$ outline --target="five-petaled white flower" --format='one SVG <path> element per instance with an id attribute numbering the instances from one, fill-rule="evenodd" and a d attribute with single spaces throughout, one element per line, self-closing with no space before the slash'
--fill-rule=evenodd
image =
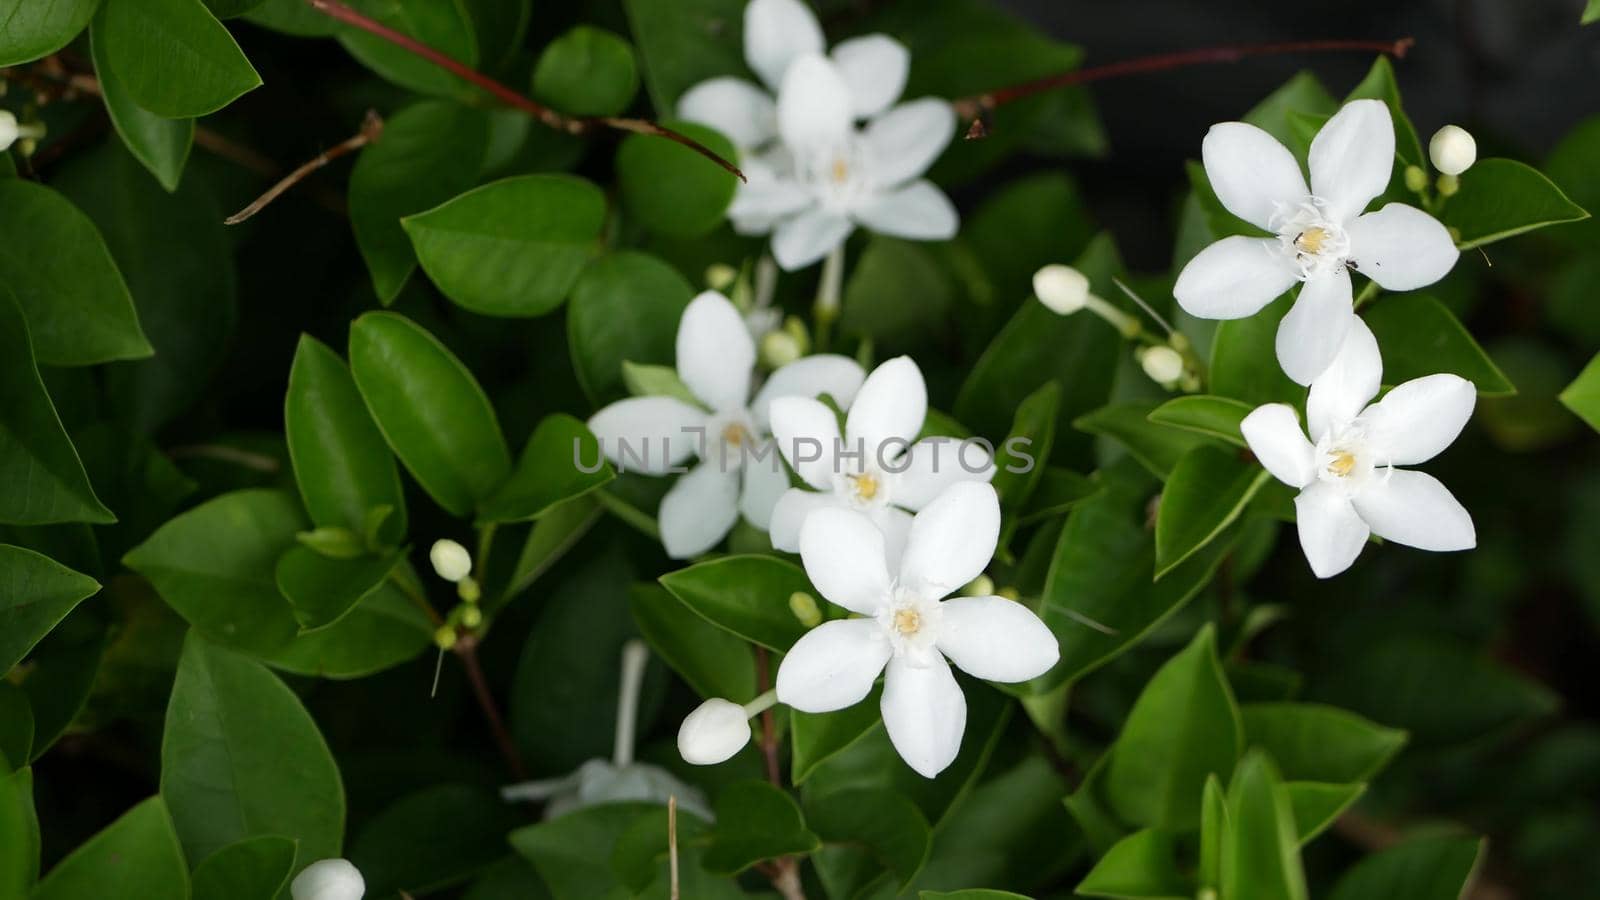
<path id="1" fill-rule="evenodd" d="M 954 137 L 954 110 L 942 99 L 924 98 L 893 106 L 905 87 L 910 55 L 904 46 L 886 35 L 872 34 L 840 42 L 826 56 L 823 32 L 813 13 L 799 0 L 751 0 L 744 13 L 745 60 L 776 97 L 751 82 L 735 77 L 716 77 L 693 87 L 679 100 L 679 117 L 717 128 L 741 149 L 741 165 L 749 180 L 741 186 L 728 213 L 737 231 L 747 234 L 772 233 L 772 252 L 783 269 L 796 270 L 820 259 L 842 244 L 857 224 L 880 233 L 919 240 L 945 240 L 955 235 L 959 218 L 949 198 L 922 176 Z"/>
<path id="2" fill-rule="evenodd" d="M 1363 209 L 1386 189 L 1394 163 L 1394 131 L 1388 107 L 1378 100 L 1358 100 L 1347 104 L 1316 134 L 1309 151 L 1310 189 L 1293 154 L 1263 130 L 1240 121 L 1213 125 L 1203 141 L 1202 154 L 1207 175 L 1221 203 L 1236 216 L 1277 235 L 1269 238 L 1229 236 L 1206 247 L 1182 269 L 1173 293 L 1184 310 L 1200 318 L 1229 319 L 1252 315 L 1299 281 L 1304 282 L 1297 300 L 1278 328 L 1277 356 L 1286 374 L 1300 384 L 1310 384 L 1332 361 L 1346 334 L 1352 308 L 1351 269 L 1391 291 L 1408 291 L 1432 284 L 1450 271 L 1459 254 L 1445 226 L 1419 209 L 1394 202 L 1363 216 Z"/>
<path id="3" fill-rule="evenodd" d="M 1359 317 L 1352 316 L 1347 340 L 1328 369 L 1312 383 L 1306 406 L 1310 440 L 1301 432 L 1293 408 L 1280 403 L 1258 407 L 1241 421 L 1241 430 L 1251 450 L 1272 475 L 1300 491 L 1295 501 L 1300 542 L 1315 575 L 1326 579 L 1349 568 L 1371 533 L 1406 546 L 1435 551 L 1465 550 L 1475 546 L 1475 529 L 1469 514 L 1438 480 L 1422 472 L 1394 467 L 1426 462 L 1451 444 L 1469 419 L 1476 397 L 1473 384 L 1454 374 L 1436 374 L 1401 383 L 1376 403 L 1368 404 L 1379 391 L 1382 363 L 1375 337 Z"/>
<path id="4" fill-rule="evenodd" d="M 891 574 L 882 533 L 862 514 L 846 509 L 821 509 L 808 517 L 800 535 L 801 554 L 808 577 L 825 598 L 863 617 L 829 621 L 814 628 L 793 645 L 780 666 L 775 684 L 778 700 L 804 712 L 825 712 L 849 707 L 867 697 L 880 671 L 885 673 L 881 710 L 887 733 L 900 756 L 917 772 L 931 779 L 955 760 L 966 721 L 966 700 L 945 659 L 979 679 L 1017 683 L 1043 674 L 1055 664 L 1060 653 L 1054 634 L 1026 606 L 999 596 L 945 598 L 981 574 L 995 551 L 1001 518 L 997 495 L 989 484 L 965 482 L 952 485 L 915 516 L 897 576 Z"/>
<path id="5" fill-rule="evenodd" d="M 884 533 L 890 565 L 900 560 L 914 511 L 921 510 L 951 484 L 964 481 L 990 481 L 995 473 L 992 456 L 981 446 L 936 436 L 918 441 L 928 407 L 926 387 L 919 367 L 904 355 L 881 364 L 866 379 L 847 414 L 843 441 L 834 412 L 818 400 L 802 397 L 775 398 L 771 406 L 772 433 L 780 452 L 811 489 L 791 488 L 782 494 L 772 512 L 769 530 L 774 548 L 798 553 L 803 523 L 815 510 L 841 507 L 861 511 Z"/>
<path id="6" fill-rule="evenodd" d="M 655 475 L 671 474 L 694 455 L 701 460 L 666 493 L 657 515 L 664 549 L 674 558 L 689 558 L 711 549 L 727 534 L 741 513 L 756 527 L 766 529 L 776 500 L 788 487 L 787 475 L 767 437 L 769 407 L 776 397 L 829 395 L 847 408 L 865 377 L 861 367 L 846 356 L 822 354 L 805 357 L 773 372 L 751 400 L 751 389 L 757 349 L 739 312 L 727 298 L 710 290 L 697 296 L 683 312 L 676 338 L 676 371 L 699 405 L 670 396 L 644 396 L 617 401 L 600 410 L 587 422 L 606 456 L 621 469 Z"/>

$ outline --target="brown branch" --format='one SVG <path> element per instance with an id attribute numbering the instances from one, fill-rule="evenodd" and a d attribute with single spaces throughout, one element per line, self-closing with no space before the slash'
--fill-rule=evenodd
<path id="1" fill-rule="evenodd" d="M 794 856 L 783 856 L 773 860 L 771 864 L 761 867 L 761 871 L 770 878 L 774 888 L 786 900 L 806 900 L 799 873 L 799 862 Z M 767 777 L 774 786 L 783 789 L 778 753 L 778 744 L 772 710 L 770 706 L 761 713 L 761 748 L 765 759 Z M 757 646 L 755 650 L 757 667 L 757 694 L 766 692 L 771 682 L 769 653 L 765 647 Z"/>
<path id="2" fill-rule="evenodd" d="M 314 157 L 291 172 L 243 209 L 224 220 L 224 224 L 233 225 L 248 220 L 285 192 L 317 170 L 336 160 L 376 141 L 381 137 L 384 125 L 382 118 L 373 110 L 368 110 L 360 129 L 356 134 Z"/>
<path id="3" fill-rule="evenodd" d="M 520 781 L 527 780 L 528 776 L 514 742 L 500 713 L 478 660 L 476 649 L 478 638 L 471 634 L 461 634 L 452 648 L 460 659 L 481 708 L 493 734 L 501 753 L 514 777 Z"/>
<path id="4" fill-rule="evenodd" d="M 692 138 L 648 120 L 608 116 L 596 117 L 570 117 L 533 100 L 423 43 L 364 15 L 339 0 L 306 0 L 311 8 L 336 20 L 363 30 L 434 64 L 484 90 L 507 105 L 525 112 L 546 126 L 565 133 L 583 135 L 604 128 L 665 138 L 688 148 L 714 162 L 744 182 L 746 177 L 735 165 Z"/>
<path id="5" fill-rule="evenodd" d="M 988 136 L 990 114 L 1000 106 L 1050 90 L 1128 75 L 1151 73 L 1194 65 L 1236 62 L 1250 57 L 1321 52 L 1374 52 L 1402 58 L 1414 43 L 1414 38 L 1406 37 L 1391 41 L 1371 40 L 1315 40 L 1212 47 L 1144 57 L 1066 72 L 951 101 L 959 119 L 971 121 L 965 137 L 968 141 Z"/>

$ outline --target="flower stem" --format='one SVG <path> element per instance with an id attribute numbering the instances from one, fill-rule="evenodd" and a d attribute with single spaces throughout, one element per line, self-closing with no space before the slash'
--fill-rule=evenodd
<path id="1" fill-rule="evenodd" d="M 765 712 L 777 703 L 776 689 L 769 689 L 741 707 L 748 718 Z"/>
<path id="2" fill-rule="evenodd" d="M 619 768 L 632 764 L 634 756 L 637 708 L 649 652 L 645 644 L 641 640 L 633 639 L 625 643 L 623 647 L 613 755 L 613 764 Z"/>
<path id="3" fill-rule="evenodd" d="M 1369 281 L 1359 294 L 1356 297 L 1353 304 L 1355 310 L 1359 311 L 1362 307 L 1376 299 L 1381 290 L 1376 281 Z"/>
<path id="4" fill-rule="evenodd" d="M 813 312 L 816 328 L 816 352 L 826 352 L 829 348 L 829 342 L 832 324 L 840 316 L 840 300 L 844 265 L 845 247 L 842 241 L 825 258 L 814 303 Z"/>

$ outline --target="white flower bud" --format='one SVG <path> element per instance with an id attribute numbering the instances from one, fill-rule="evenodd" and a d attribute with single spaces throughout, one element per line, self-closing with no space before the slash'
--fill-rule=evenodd
<path id="1" fill-rule="evenodd" d="M 1459 175 L 1471 167 L 1476 159 L 1476 147 L 1475 140 L 1469 132 L 1455 125 L 1446 125 L 1438 130 L 1431 139 L 1429 145 L 1429 154 L 1431 162 L 1440 173 L 1448 175 Z"/>
<path id="2" fill-rule="evenodd" d="M 760 354 L 762 362 L 769 368 L 776 369 L 800 359 L 802 353 L 799 343 L 794 336 L 784 331 L 769 331 L 760 338 Z"/>
<path id="3" fill-rule="evenodd" d="M 459 582 L 468 577 L 472 569 L 472 560 L 469 552 L 458 542 L 448 539 L 435 541 L 430 550 L 429 559 L 435 571 L 442 579 L 452 582 Z"/>
<path id="4" fill-rule="evenodd" d="M 697 765 L 710 765 L 722 762 L 732 757 L 750 741 L 752 732 L 744 708 L 726 699 L 714 698 L 706 701 L 687 716 L 680 727 L 677 740 L 679 752 L 685 761 Z"/>
<path id="5" fill-rule="evenodd" d="M 317 861 L 308 866 L 291 882 L 290 889 L 293 900 L 361 900 L 365 892 L 365 884 L 362 875 L 354 865 L 345 859 L 334 858 Z"/>
<path id="6" fill-rule="evenodd" d="M 1082 273 L 1067 265 L 1051 264 L 1039 269 L 1033 277 L 1033 286 L 1036 297 L 1048 308 L 1059 315 L 1069 315 L 1083 309 L 1089 302 L 1089 281 Z"/>
<path id="7" fill-rule="evenodd" d="M 21 130 L 14 114 L 7 110 L 0 110 L 0 153 L 8 150 L 21 134 Z"/>
<path id="8" fill-rule="evenodd" d="M 1145 373 L 1154 381 L 1164 386 L 1170 386 L 1179 380 L 1184 372 L 1184 360 L 1178 352 L 1170 347 L 1157 345 L 1146 348 L 1139 356 L 1139 361 Z"/>

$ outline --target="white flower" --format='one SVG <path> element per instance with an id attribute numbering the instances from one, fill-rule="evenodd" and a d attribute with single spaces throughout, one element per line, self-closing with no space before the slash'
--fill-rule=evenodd
<path id="1" fill-rule="evenodd" d="M 1434 134 L 1429 143 L 1429 153 L 1430 159 L 1436 169 L 1443 174 L 1454 176 L 1460 175 L 1473 165 L 1476 159 L 1476 147 L 1475 140 L 1469 132 L 1455 125 L 1445 125 Z"/>
<path id="2" fill-rule="evenodd" d="M 360 900 L 366 891 L 363 876 L 354 865 L 345 859 L 333 858 L 314 862 L 301 871 L 291 882 L 290 889 L 293 900 Z"/>
<path id="3" fill-rule="evenodd" d="M 1317 134 L 1309 150 L 1310 188 L 1292 154 L 1265 131 L 1241 122 L 1213 125 L 1204 140 L 1202 152 L 1206 173 L 1222 204 L 1240 218 L 1277 235 L 1272 238 L 1229 236 L 1202 250 L 1179 274 L 1173 293 L 1184 310 L 1200 318 L 1229 319 L 1252 315 L 1299 281 L 1304 283 L 1294 306 L 1278 327 L 1277 357 L 1287 376 L 1307 385 L 1334 359 L 1347 330 L 1353 303 L 1349 270 L 1356 270 L 1389 291 L 1408 291 L 1431 284 L 1449 272 L 1459 255 L 1445 227 L 1415 207 L 1393 202 L 1363 216 L 1364 208 L 1387 188 L 1394 162 L 1394 132 L 1389 109 L 1379 100 L 1359 100 L 1346 104 Z"/>
<path id="4" fill-rule="evenodd" d="M 919 367 L 904 355 L 881 364 L 865 380 L 847 414 L 843 439 L 834 412 L 821 402 L 803 397 L 784 397 L 772 402 L 772 432 L 780 452 L 811 489 L 786 489 L 773 508 L 769 531 L 775 549 L 798 553 L 804 521 L 816 510 L 843 507 L 864 513 L 885 535 L 891 563 L 899 560 L 914 512 L 923 508 L 952 483 L 991 480 L 994 474 L 993 459 L 984 447 L 938 436 L 918 440 L 928 408 L 926 387 Z"/>
<path id="5" fill-rule="evenodd" d="M 430 563 L 439 577 L 452 583 L 460 582 L 471 574 L 472 560 L 469 552 L 458 542 L 448 539 L 437 540 L 431 547 L 429 554 Z"/>
<path id="6" fill-rule="evenodd" d="M 1451 444 L 1470 417 L 1476 396 L 1473 384 L 1453 374 L 1436 374 L 1399 384 L 1376 403 L 1368 404 L 1379 390 L 1382 364 L 1375 338 L 1359 317 L 1352 316 L 1348 339 L 1331 366 L 1312 384 L 1307 402 L 1308 441 L 1288 404 L 1269 404 L 1255 409 L 1240 424 L 1250 448 L 1270 474 L 1300 491 L 1295 501 L 1300 542 L 1315 575 L 1326 579 L 1350 567 L 1371 533 L 1398 544 L 1439 552 L 1474 548 L 1475 530 L 1469 514 L 1441 483 L 1423 472 L 1393 467 L 1426 462 Z"/>
<path id="7" fill-rule="evenodd" d="M 731 758 L 750 741 L 752 735 L 748 715 L 742 706 L 725 699 L 714 698 L 704 702 L 687 716 L 681 724 L 677 738 L 678 749 L 684 760 L 694 765 L 713 765 Z"/>
<path id="8" fill-rule="evenodd" d="M 740 187 L 728 214 L 738 232 L 772 235 L 772 252 L 783 269 L 792 270 L 814 263 L 842 244 L 857 224 L 893 236 L 924 240 L 946 239 L 955 235 L 959 219 L 952 203 L 933 183 L 920 178 L 949 144 L 955 129 L 954 109 L 942 99 L 925 98 L 893 106 L 905 87 L 910 55 L 904 46 L 884 34 L 870 34 L 839 43 L 826 56 L 822 30 L 811 10 L 798 0 L 752 0 L 745 9 L 745 57 L 767 89 L 734 77 L 717 77 L 695 86 L 680 98 L 678 116 L 719 129 L 741 149 L 741 165 L 749 180 Z"/>
<path id="9" fill-rule="evenodd" d="M 966 702 L 945 658 L 973 676 L 991 681 L 1020 682 L 1046 673 L 1058 660 L 1059 650 L 1053 633 L 1025 606 L 999 596 L 946 598 L 982 573 L 996 548 L 1001 516 L 997 496 L 990 485 L 970 482 L 952 485 L 915 517 L 897 576 L 891 574 L 882 533 L 863 515 L 846 509 L 822 509 L 808 518 L 801 535 L 801 554 L 808 577 L 825 598 L 864 617 L 827 621 L 804 635 L 785 656 L 775 681 L 778 700 L 804 712 L 825 712 L 849 707 L 867 697 L 879 673 L 886 670 L 881 710 L 887 732 L 898 753 L 915 771 L 931 779 L 950 764 L 958 754 L 965 723 Z"/>
<path id="10" fill-rule="evenodd" d="M 676 338 L 677 374 L 701 406 L 668 396 L 636 397 L 609 404 L 587 422 L 606 456 L 622 469 L 659 476 L 683 470 L 679 466 L 697 455 L 701 462 L 681 477 L 663 499 L 658 515 L 664 549 L 674 558 L 689 558 L 711 549 L 727 534 L 740 514 L 758 528 L 766 529 L 777 497 L 788 488 L 788 478 L 768 437 L 768 410 L 775 397 L 828 395 L 847 407 L 865 377 L 860 366 L 845 356 L 821 354 L 805 357 L 775 371 L 751 400 L 756 348 L 743 319 L 729 299 L 709 290 L 695 298 L 684 311 Z"/>

